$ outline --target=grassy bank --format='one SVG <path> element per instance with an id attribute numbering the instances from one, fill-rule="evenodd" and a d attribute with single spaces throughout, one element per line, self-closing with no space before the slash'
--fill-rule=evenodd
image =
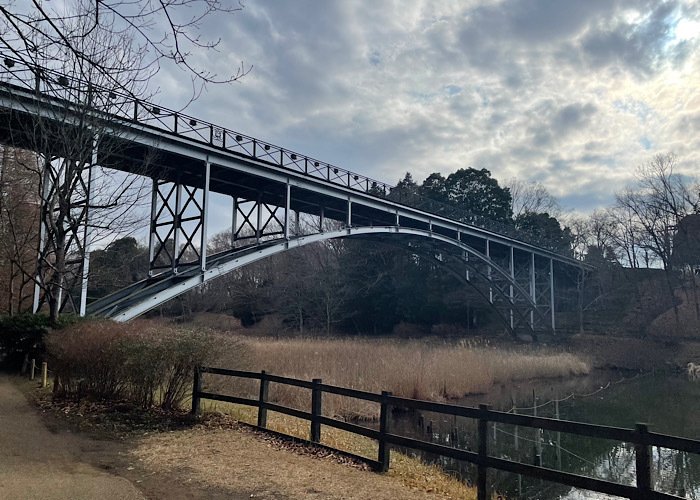
<path id="1" fill-rule="evenodd" d="M 496 348 L 467 342 L 438 344 L 419 340 L 400 341 L 380 339 L 255 339 L 245 338 L 240 341 L 245 351 L 246 369 L 254 371 L 265 370 L 270 373 L 307 380 L 318 378 L 329 384 L 374 392 L 388 390 L 399 396 L 431 400 L 456 399 L 468 394 L 484 393 L 495 384 L 504 384 L 510 381 L 583 375 L 590 372 L 589 364 L 572 354 L 529 348 Z M 347 418 L 376 418 L 378 409 L 376 404 L 330 395 L 324 401 L 324 413 Z M 271 384 L 270 399 L 282 404 L 305 409 L 309 407 L 309 391 L 301 389 Z M 256 384 L 236 383 L 236 391 L 251 396 L 256 394 Z M 212 378 L 213 385 L 230 385 L 229 380 Z"/>
<path id="2" fill-rule="evenodd" d="M 417 459 L 392 450 L 389 470 L 386 475 L 395 478 L 410 488 L 437 494 L 449 498 L 476 499 L 476 490 L 458 479 L 453 477 L 437 466 L 427 464 Z M 322 425 L 321 440 L 322 444 L 351 453 L 376 460 L 378 450 L 376 441 L 365 437 Z M 309 422 L 293 417 L 269 411 L 267 427 L 272 430 L 303 439 L 309 439 Z M 203 411 L 216 411 L 225 413 L 240 421 L 255 424 L 257 420 L 257 410 L 249 407 L 219 402 L 204 402 Z"/>

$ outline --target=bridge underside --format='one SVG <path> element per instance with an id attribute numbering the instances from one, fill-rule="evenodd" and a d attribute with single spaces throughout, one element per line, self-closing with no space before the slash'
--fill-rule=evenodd
<path id="1" fill-rule="evenodd" d="M 152 180 L 149 240 L 149 278 L 86 305 L 87 258 L 76 274 L 84 279 L 79 312 L 125 321 L 136 317 L 189 290 L 250 263 L 301 246 L 337 238 L 378 238 L 439 263 L 476 291 L 492 306 L 512 334 L 552 332 L 555 328 L 554 267 L 577 267 L 577 262 L 523 242 L 465 222 L 408 206 L 390 199 L 386 185 L 272 145 L 204 123 L 209 134 L 191 135 L 203 123 L 188 117 L 188 135 L 177 131 L 183 117 L 173 112 L 165 117 L 159 108 L 134 105 L 132 120 L 110 115 L 87 128 L 64 103 L 15 89 L 0 92 L 0 142 L 32 150 L 53 158 L 91 158 L 90 167 L 98 166 L 148 177 Z M 209 225 L 213 220 L 230 220 L 230 239 L 228 249 L 208 256 Z M 175 126 L 167 130 L 136 115 L 144 110 L 161 120 L 174 115 Z M 226 210 L 211 205 L 212 195 L 224 196 L 230 201 Z M 90 197 L 90 168 L 86 168 L 86 199 Z M 36 295 L 35 308 L 39 306 L 40 293 Z M 49 161 L 44 165 L 46 169 L 55 168 Z M 90 223 L 86 207 L 85 223 Z M 82 248 L 89 246 L 83 238 Z"/>
<path id="2" fill-rule="evenodd" d="M 497 314 L 506 329 L 515 335 L 524 334 L 534 335 L 552 331 L 553 310 L 551 306 L 552 288 L 550 261 L 513 251 L 513 269 L 500 267 L 496 260 L 462 242 L 425 230 L 399 226 L 354 226 L 283 237 L 274 232 L 260 235 L 260 240 L 237 243 L 229 250 L 206 257 L 207 265 L 202 267 L 200 260 L 180 264 L 176 272 L 170 268 L 157 272 L 163 266 L 152 266 L 153 275 L 124 289 L 88 304 L 87 313 L 107 317 L 122 321 L 132 319 L 160 305 L 177 296 L 251 263 L 296 248 L 337 238 L 367 239 L 378 240 L 433 261 L 446 269 L 466 286 L 472 287 Z M 489 253 L 510 255 L 510 249 L 490 244 Z M 510 267 L 511 256 L 503 258 Z"/>

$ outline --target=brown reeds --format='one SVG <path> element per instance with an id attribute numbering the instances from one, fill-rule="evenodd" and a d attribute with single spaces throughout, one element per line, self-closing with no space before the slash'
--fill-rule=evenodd
<path id="1" fill-rule="evenodd" d="M 588 363 L 571 354 L 552 352 L 541 349 L 528 349 L 524 352 L 513 349 L 497 348 L 465 342 L 436 344 L 418 340 L 354 339 L 247 339 L 242 340 L 249 356 L 246 368 L 255 371 L 265 370 L 270 373 L 306 380 L 321 378 L 324 383 L 373 392 L 388 390 L 399 396 L 437 401 L 461 398 L 466 395 L 486 392 L 492 385 L 527 379 L 564 377 L 587 374 L 590 370 Z M 379 405 L 349 398 L 328 395 L 324 400 L 324 413 L 349 419 L 358 418 L 377 418 Z M 308 410 L 308 391 L 270 384 L 270 400 L 286 405 Z M 250 398 L 254 393 L 254 388 L 238 384 L 238 391 L 247 392 Z"/>

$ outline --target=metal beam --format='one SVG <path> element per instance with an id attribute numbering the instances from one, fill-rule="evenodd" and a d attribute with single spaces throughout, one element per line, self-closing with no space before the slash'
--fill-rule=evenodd
<path id="1" fill-rule="evenodd" d="M 182 193 L 183 185 L 177 182 L 176 187 L 176 205 L 173 219 L 173 236 L 174 246 L 172 258 L 172 269 L 175 274 L 177 274 L 178 260 L 180 239 L 181 225 L 182 197 Z"/>
<path id="2" fill-rule="evenodd" d="M 236 234 L 237 228 L 238 201 L 235 195 L 232 199 L 232 217 L 231 240 L 231 248 L 235 247 Z"/>
<path id="3" fill-rule="evenodd" d="M 208 160 L 205 165 L 205 174 L 203 194 L 203 201 L 201 213 L 201 225 L 200 258 L 200 263 L 202 272 L 206 271 L 207 267 L 207 255 L 208 233 L 208 226 L 209 206 L 210 194 L 209 190 L 210 186 L 210 181 L 211 165 Z"/>
<path id="4" fill-rule="evenodd" d="M 553 333 L 556 333 L 555 306 L 554 302 L 555 298 L 554 283 L 554 276 L 553 259 L 549 258 L 549 268 L 550 290 L 550 300 L 551 322 L 551 328 Z"/>
<path id="5" fill-rule="evenodd" d="M 535 259 L 535 254 L 531 252 L 530 265 L 530 296 L 536 307 L 536 290 Z M 530 321 L 531 327 L 534 331 L 535 327 L 534 308 L 530 313 Z"/>
<path id="6" fill-rule="evenodd" d="M 485 254 L 488 262 L 490 262 L 491 257 L 490 254 L 490 240 L 486 238 L 486 254 Z M 489 301 L 492 305 L 493 303 L 493 289 L 490 285 L 489 290 Z M 491 266 L 492 265 L 488 264 L 487 273 L 488 280 L 490 281 L 492 280 L 491 273 Z"/>
<path id="7" fill-rule="evenodd" d="M 41 283 L 43 283 L 43 278 L 41 272 L 42 256 L 45 249 L 47 228 L 44 218 L 44 211 L 49 209 L 45 206 L 48 195 L 52 186 L 51 176 L 48 170 L 53 168 L 48 159 L 44 158 L 42 176 L 42 196 L 40 210 L 39 233 L 37 274 L 35 278 L 33 301 L 33 305 L 32 310 L 34 314 L 38 313 L 41 302 Z"/>
<path id="8" fill-rule="evenodd" d="M 97 163 L 97 136 L 94 137 L 92 147 L 91 164 L 88 168 L 88 178 L 85 196 L 85 216 L 83 236 L 83 257 L 81 283 L 80 303 L 79 308 L 79 316 L 84 317 L 86 313 L 90 259 L 90 244 L 89 239 L 91 236 L 89 233 L 90 209 L 92 190 L 92 172 Z"/>
<path id="9" fill-rule="evenodd" d="M 284 227 L 284 236 L 287 241 L 290 237 L 290 219 L 289 214 L 290 216 L 291 198 L 291 185 L 287 181 L 285 189 L 285 204 Z"/>
<path id="10" fill-rule="evenodd" d="M 509 265 L 511 276 L 511 282 L 509 287 L 510 309 L 509 307 L 510 324 L 512 330 L 514 327 L 514 320 L 513 309 L 514 297 L 513 282 L 515 281 L 514 256 L 514 250 L 511 245 L 509 255 Z"/>

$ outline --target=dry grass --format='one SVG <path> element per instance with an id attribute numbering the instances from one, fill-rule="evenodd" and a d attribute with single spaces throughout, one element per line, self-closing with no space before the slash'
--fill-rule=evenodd
<path id="1" fill-rule="evenodd" d="M 411 489 L 437 494 L 449 498 L 471 499 L 476 498 L 476 490 L 458 479 L 451 476 L 437 466 L 427 464 L 417 459 L 392 450 L 389 470 L 386 474 L 389 478 L 394 478 Z M 321 437 L 322 444 L 341 450 L 376 460 L 379 446 L 375 440 L 330 427 L 322 426 Z M 267 427 L 272 430 L 303 439 L 308 439 L 310 426 L 308 421 L 269 411 L 268 416 Z M 239 421 L 255 424 L 257 417 L 257 409 L 243 406 L 217 402 L 207 402 L 203 404 L 203 411 L 218 411 L 226 413 Z"/>
<path id="2" fill-rule="evenodd" d="M 388 390 L 399 396 L 419 399 L 436 400 L 456 399 L 469 394 L 484 393 L 493 385 L 518 380 L 575 376 L 589 373 L 590 368 L 588 364 L 572 354 L 551 352 L 539 349 L 528 349 L 524 352 L 465 342 L 446 344 L 438 344 L 418 340 L 404 341 L 368 339 L 247 339 L 241 340 L 249 356 L 245 368 L 254 371 L 265 370 L 270 373 L 306 380 L 321 378 L 324 383 L 373 392 Z M 350 419 L 357 418 L 377 418 L 378 404 L 338 396 L 324 395 L 324 414 Z M 301 389 L 270 384 L 270 400 L 308 411 L 310 391 Z M 236 381 L 235 393 L 256 397 L 257 384 Z M 220 380 L 214 387 L 221 389 L 232 381 Z"/>

